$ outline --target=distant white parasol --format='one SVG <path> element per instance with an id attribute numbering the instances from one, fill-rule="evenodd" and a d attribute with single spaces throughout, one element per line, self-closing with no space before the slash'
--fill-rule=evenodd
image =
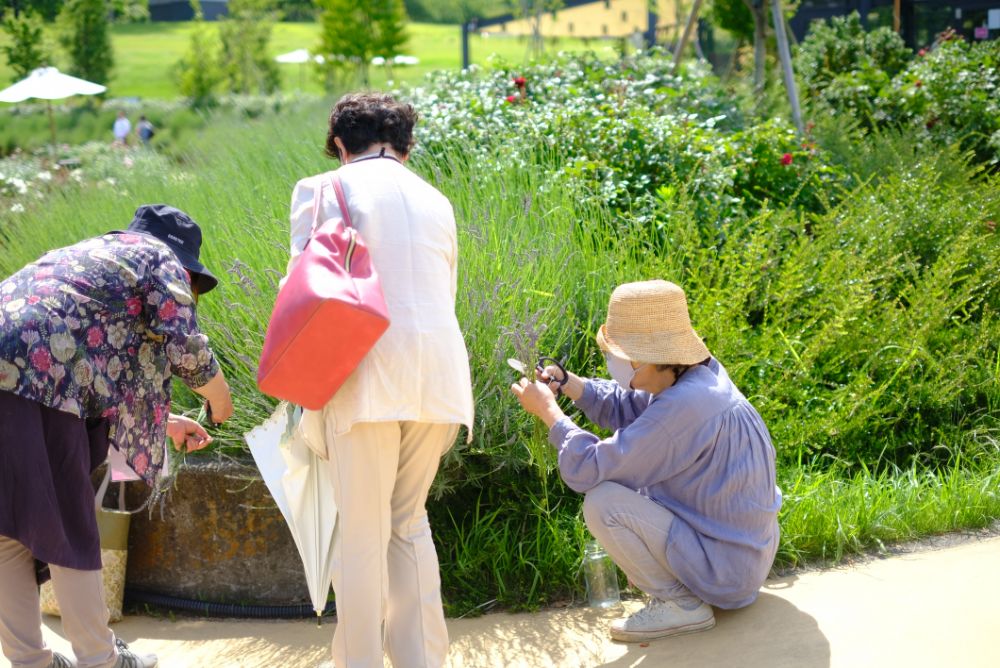
<path id="1" fill-rule="evenodd" d="M 25 78 L 0 92 L 0 102 L 17 103 L 33 98 L 47 100 L 49 120 L 53 147 L 56 141 L 55 124 L 50 100 L 67 98 L 76 95 L 93 95 L 102 93 L 106 90 L 106 86 L 61 73 L 56 67 L 42 67 L 34 70 Z"/>

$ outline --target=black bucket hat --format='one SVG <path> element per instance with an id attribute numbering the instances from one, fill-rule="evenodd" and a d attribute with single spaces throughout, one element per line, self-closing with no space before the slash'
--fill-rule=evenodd
<path id="1" fill-rule="evenodd" d="M 139 206 L 128 228 L 129 232 L 136 232 L 153 236 L 170 247 L 184 268 L 192 273 L 195 286 L 199 294 L 207 293 L 218 285 L 218 279 L 199 261 L 200 249 L 202 242 L 202 233 L 199 226 L 183 211 L 166 204 L 152 204 Z"/>

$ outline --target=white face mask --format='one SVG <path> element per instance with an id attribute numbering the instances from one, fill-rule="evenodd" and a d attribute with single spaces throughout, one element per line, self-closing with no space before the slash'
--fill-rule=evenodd
<path id="1" fill-rule="evenodd" d="M 636 373 L 643 365 L 637 368 L 633 369 L 629 360 L 615 355 L 610 352 L 606 354 L 606 363 L 609 373 L 616 382 L 623 388 L 627 390 L 633 389 L 631 385 L 633 379 Z"/>

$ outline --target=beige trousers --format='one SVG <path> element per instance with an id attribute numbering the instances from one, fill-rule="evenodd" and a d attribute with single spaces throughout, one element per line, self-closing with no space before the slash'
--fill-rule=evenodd
<path id="1" fill-rule="evenodd" d="M 409 422 L 368 422 L 356 424 L 349 433 L 338 436 L 327 432 L 329 463 L 338 516 L 334 539 L 334 563 L 333 584 L 337 609 L 337 626 L 331 646 L 336 668 L 367 668 L 384 666 L 384 654 L 388 654 L 395 668 L 436 668 L 442 666 L 449 646 L 441 599 L 439 567 L 425 506 L 430 486 L 438 469 L 441 456 L 451 447 L 457 434 L 458 425 Z"/>
<path id="2" fill-rule="evenodd" d="M 52 653 L 43 639 L 38 589 L 36 583 L 33 558 L 29 550 L 19 542 L 0 535 L 0 642 L 4 654 L 15 668 L 47 668 L 52 660 Z M 108 609 L 104 599 L 104 590 L 101 571 L 84 571 L 50 565 L 53 587 L 61 610 L 63 631 L 71 643 L 79 668 L 108 668 L 114 665 L 117 659 L 113 633 L 108 627 Z"/>

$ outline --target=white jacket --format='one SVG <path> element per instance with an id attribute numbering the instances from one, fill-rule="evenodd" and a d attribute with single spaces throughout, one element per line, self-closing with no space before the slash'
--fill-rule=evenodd
<path id="1" fill-rule="evenodd" d="M 393 158 L 361 158 L 338 169 L 352 221 L 367 246 L 384 293 L 390 317 L 389 328 L 324 409 L 325 419 L 335 435 L 346 433 L 358 422 L 406 421 L 465 424 L 471 441 L 474 408 L 468 354 L 455 313 L 458 255 L 456 226 L 452 206 L 443 194 Z M 319 223 L 342 217 L 329 172 L 301 179 L 294 188 L 291 204 L 291 268 L 310 237 L 316 194 L 322 195 Z"/>

